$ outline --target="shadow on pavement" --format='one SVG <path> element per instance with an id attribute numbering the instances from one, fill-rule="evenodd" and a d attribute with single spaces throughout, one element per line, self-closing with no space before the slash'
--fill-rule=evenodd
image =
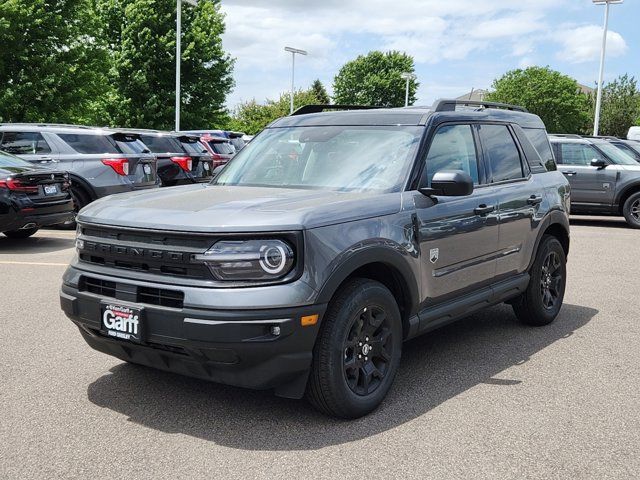
<path id="1" fill-rule="evenodd" d="M 11 239 L 0 235 L 0 254 L 18 254 L 25 253 L 29 254 L 50 253 L 74 248 L 75 244 L 75 236 L 72 235 L 68 237 L 54 236 L 46 237 L 41 235 L 36 237 L 31 237 L 24 239 Z"/>
<path id="2" fill-rule="evenodd" d="M 88 398 L 92 403 L 128 416 L 130 421 L 167 433 L 182 433 L 236 449 L 257 450 L 311 450 L 361 439 L 389 430 L 420 416 L 455 396 L 478 384 L 487 383 L 500 388 L 509 388 L 523 381 L 516 379 L 493 379 L 495 375 L 512 366 L 527 362 L 530 357 L 555 342 L 566 338 L 585 325 L 599 312 L 595 309 L 565 304 L 558 319 L 551 325 L 540 328 L 525 327 L 517 322 L 510 307 L 501 305 L 406 343 L 399 373 L 388 397 L 379 409 L 366 417 L 355 421 L 340 421 L 318 414 L 307 402 L 281 399 L 270 394 L 209 383 L 130 364 L 122 364 L 112 368 L 110 373 L 99 378 L 88 387 Z"/>
<path id="3" fill-rule="evenodd" d="M 580 217 L 572 216 L 570 219 L 570 224 L 573 226 L 586 226 L 597 227 L 612 228 L 631 229 L 627 224 L 624 217 L 598 217 L 594 218 L 586 217 Z"/>

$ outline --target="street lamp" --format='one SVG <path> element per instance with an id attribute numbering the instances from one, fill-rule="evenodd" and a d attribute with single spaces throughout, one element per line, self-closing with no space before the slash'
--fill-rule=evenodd
<path id="1" fill-rule="evenodd" d="M 604 68 L 607 34 L 608 30 L 609 10 L 610 4 L 622 4 L 624 0 L 592 0 L 593 3 L 597 5 L 605 5 L 605 9 L 604 26 L 600 59 L 600 64 L 597 88 L 597 95 L 595 111 L 594 128 L 593 136 L 598 136 L 600 119 L 600 114 L 602 95 L 602 88 Z"/>
<path id="2" fill-rule="evenodd" d="M 176 36 L 176 82 L 175 105 L 175 130 L 179 132 L 180 128 L 181 88 L 181 46 L 182 0 L 177 0 Z M 198 0 L 183 0 L 187 3 L 196 7 Z"/>
<path id="3" fill-rule="evenodd" d="M 288 52 L 292 53 L 292 66 L 291 83 L 290 106 L 290 114 L 292 114 L 294 110 L 294 99 L 295 85 L 294 81 L 295 69 L 295 55 L 298 54 L 307 56 L 308 52 L 307 51 L 290 47 L 285 47 L 284 50 Z"/>
<path id="4" fill-rule="evenodd" d="M 401 74 L 401 78 L 406 80 L 406 84 L 405 105 L 406 108 L 409 104 L 409 88 L 410 82 L 411 80 L 415 80 L 417 78 L 415 74 L 407 72 Z"/>

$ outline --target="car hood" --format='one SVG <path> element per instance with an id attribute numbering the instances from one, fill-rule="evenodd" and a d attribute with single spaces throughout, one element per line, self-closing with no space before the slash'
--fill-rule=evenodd
<path id="1" fill-rule="evenodd" d="M 395 213 L 401 208 L 401 193 L 362 193 L 296 189 L 203 185 L 184 186 L 156 189 L 152 191 L 125 193 L 104 198 L 90 204 L 79 213 L 78 221 L 118 226 L 180 231 L 209 232 L 246 232 L 306 229 Z"/>

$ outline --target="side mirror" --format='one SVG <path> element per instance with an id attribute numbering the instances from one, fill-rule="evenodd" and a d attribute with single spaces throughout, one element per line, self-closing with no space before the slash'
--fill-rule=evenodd
<path id="1" fill-rule="evenodd" d="M 592 159 L 590 163 L 591 166 L 593 167 L 597 167 L 598 169 L 602 169 L 606 167 L 607 166 L 605 161 L 601 159 Z"/>
<path id="2" fill-rule="evenodd" d="M 443 170 L 435 173 L 431 181 L 431 187 L 418 189 L 423 195 L 460 196 L 465 196 L 469 195 L 473 192 L 474 186 L 473 179 L 466 173 L 460 170 Z"/>

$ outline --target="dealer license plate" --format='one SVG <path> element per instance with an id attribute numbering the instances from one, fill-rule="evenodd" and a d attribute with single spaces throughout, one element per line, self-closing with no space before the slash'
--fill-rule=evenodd
<path id="1" fill-rule="evenodd" d="M 44 185 L 44 191 L 45 195 L 54 195 L 58 193 L 58 186 L 55 184 L 51 185 Z"/>
<path id="2" fill-rule="evenodd" d="M 101 330 L 106 335 L 114 338 L 137 343 L 141 342 L 142 336 L 142 310 L 127 306 L 109 303 L 102 304 Z"/>

